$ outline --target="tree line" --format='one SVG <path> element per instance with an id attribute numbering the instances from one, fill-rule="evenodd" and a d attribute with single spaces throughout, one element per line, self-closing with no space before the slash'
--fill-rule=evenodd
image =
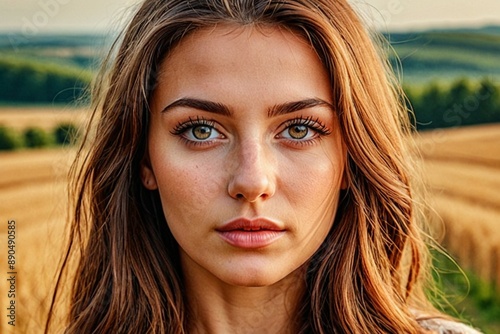
<path id="1" fill-rule="evenodd" d="M 28 60 L 3 57 L 5 58 L 0 58 L 0 101 L 7 103 L 70 103 L 82 99 L 91 81 L 92 76 L 88 71 L 76 67 L 62 66 L 55 64 L 39 62 Z"/>
<path id="2" fill-rule="evenodd" d="M 58 125 L 50 131 L 47 131 L 41 128 L 35 127 L 30 127 L 21 131 L 10 128 L 4 126 L 0 126 L 0 151 L 8 151 L 26 148 L 40 148 L 54 146 L 61 146 L 74 145 L 78 140 L 79 136 L 78 129 L 74 124 L 68 123 L 63 123 Z"/>
<path id="3" fill-rule="evenodd" d="M 461 126 L 500 122 L 500 87 L 491 80 L 486 78 L 477 83 L 465 78 L 462 78 L 447 86 L 434 82 L 420 89 L 413 87 L 404 87 L 408 100 L 408 106 L 413 112 L 416 122 L 417 130 L 421 130 L 437 128 L 445 128 Z"/>

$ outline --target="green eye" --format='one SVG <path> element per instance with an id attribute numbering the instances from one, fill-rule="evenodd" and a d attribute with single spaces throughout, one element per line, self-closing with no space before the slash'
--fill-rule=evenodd
<path id="1" fill-rule="evenodd" d="M 173 135 L 178 136 L 186 140 L 186 143 L 194 145 L 213 145 L 221 140 L 227 138 L 217 129 L 218 125 L 213 121 L 204 119 L 200 117 L 195 118 L 190 118 L 184 122 L 179 122 L 171 132 Z"/>
<path id="2" fill-rule="evenodd" d="M 296 139 L 303 139 L 307 136 L 309 132 L 309 128 L 307 126 L 303 125 L 295 125 L 288 128 L 288 133 L 291 138 Z"/>
<path id="3" fill-rule="evenodd" d="M 302 117 L 292 119 L 283 123 L 282 126 L 285 127 L 281 131 L 277 136 L 277 138 L 282 138 L 286 140 L 290 143 L 300 144 L 307 143 L 311 143 L 315 140 L 323 136 L 329 135 L 332 132 L 326 126 L 319 118 L 315 119 L 312 117 L 304 117 L 300 116 Z"/>
<path id="4" fill-rule="evenodd" d="M 194 127 L 192 130 L 191 129 L 193 137 L 199 140 L 205 140 L 210 138 L 211 137 L 213 128 L 209 126 L 203 125 L 202 125 Z"/>

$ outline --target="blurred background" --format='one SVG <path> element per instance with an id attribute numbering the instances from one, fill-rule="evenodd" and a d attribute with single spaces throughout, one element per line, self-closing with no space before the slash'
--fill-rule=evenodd
<path id="1" fill-rule="evenodd" d="M 390 60 L 408 97 L 408 105 L 413 109 L 416 120 L 415 138 L 424 160 L 423 173 L 429 192 L 427 199 L 434 209 L 428 212 L 432 233 L 456 262 L 436 252 L 434 277 L 447 296 L 448 303 L 439 295 L 432 295 L 436 303 L 447 312 L 482 329 L 486 333 L 500 333 L 500 36 L 500 2 L 496 0 L 469 1 L 459 0 L 350 0 L 371 29 L 384 35 L 390 43 L 382 48 Z M 3 311 L 13 299 L 16 306 L 15 333 L 42 333 L 45 314 L 65 235 L 67 183 L 66 174 L 73 158 L 80 131 L 87 118 L 89 98 L 86 92 L 110 44 L 133 10 L 138 0 L 22 0 L 0 0 L 0 292 L 0 306 Z M 9 220 L 16 222 L 16 295 L 14 299 L 5 293 L 10 287 L 7 277 L 8 224 Z M 15 332 L 2 310 L 0 333 Z"/>

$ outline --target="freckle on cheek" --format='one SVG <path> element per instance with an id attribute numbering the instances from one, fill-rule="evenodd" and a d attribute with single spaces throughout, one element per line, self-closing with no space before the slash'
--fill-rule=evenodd
<path id="1" fill-rule="evenodd" d="M 189 169 L 179 169 L 174 173 L 172 173 L 171 182 L 173 186 L 171 191 L 172 195 L 187 202 L 186 204 L 191 204 L 195 203 L 200 206 L 204 205 L 206 201 L 209 201 L 211 196 L 217 193 L 218 189 L 218 185 L 211 178 L 209 173 L 199 174 L 200 165 L 196 165 Z"/>

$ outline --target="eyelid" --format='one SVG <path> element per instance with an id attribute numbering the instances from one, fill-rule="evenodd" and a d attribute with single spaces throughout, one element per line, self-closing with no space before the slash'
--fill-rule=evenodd
<path id="1" fill-rule="evenodd" d="M 181 121 L 177 123 L 177 124 L 171 132 L 174 135 L 179 135 L 194 127 L 199 126 L 203 126 L 203 125 L 211 127 L 215 129 L 215 126 L 216 122 L 212 120 L 209 120 L 205 118 L 200 116 L 196 116 L 196 118 L 189 117 L 187 121 Z"/>
<path id="2" fill-rule="evenodd" d="M 323 139 L 323 137 L 327 136 L 333 132 L 318 118 L 315 118 L 311 116 L 305 117 L 301 116 L 296 118 L 288 120 L 281 125 L 280 128 L 281 129 L 275 138 L 279 140 L 282 140 L 284 144 L 294 147 L 300 148 L 300 147 L 313 145 L 317 142 Z M 289 130 L 294 126 L 307 126 L 308 132 L 304 138 L 293 138 L 289 133 L 285 134 Z"/>
<path id="3" fill-rule="evenodd" d="M 209 120 L 199 116 L 195 118 L 189 117 L 189 119 L 185 121 L 181 121 L 176 125 L 172 131 L 170 131 L 172 135 L 176 136 L 188 146 L 194 149 L 199 149 L 205 147 L 212 147 L 218 144 L 221 140 L 226 138 L 224 134 L 219 130 L 217 125 L 218 123 L 213 120 Z M 202 139 L 194 138 L 195 136 L 192 132 L 195 128 L 202 126 L 210 127 L 212 132 L 210 137 L 206 139 Z M 211 139 L 212 135 L 216 135 L 217 136 Z"/>
<path id="4" fill-rule="evenodd" d="M 321 135 L 328 135 L 333 132 L 327 127 L 325 123 L 318 118 L 314 118 L 313 116 L 299 116 L 301 117 L 294 118 L 286 121 L 282 124 L 283 128 L 283 131 L 291 126 L 298 125 L 302 125 L 306 126 L 315 131 Z"/>
<path id="5" fill-rule="evenodd" d="M 318 117 L 316 118 L 312 116 L 300 116 L 283 122 L 278 128 L 280 129 L 274 138 L 287 140 L 294 145 L 301 144 L 311 144 L 316 140 L 321 139 L 321 137 L 326 136 L 332 133 L 331 129 L 327 127 L 325 123 Z M 225 139 L 226 137 L 220 129 L 216 121 L 207 119 L 201 116 L 196 116 L 195 118 L 191 117 L 184 121 L 180 121 L 171 132 L 172 135 L 178 136 L 188 144 L 197 146 L 202 145 L 212 145 L 220 139 Z M 187 134 L 185 133 L 199 126 L 207 126 L 217 133 L 217 137 L 205 139 L 188 138 Z M 304 138 L 297 139 L 282 135 L 284 132 L 297 125 L 306 126 L 308 130 L 313 132 L 311 137 L 308 135 Z"/>

